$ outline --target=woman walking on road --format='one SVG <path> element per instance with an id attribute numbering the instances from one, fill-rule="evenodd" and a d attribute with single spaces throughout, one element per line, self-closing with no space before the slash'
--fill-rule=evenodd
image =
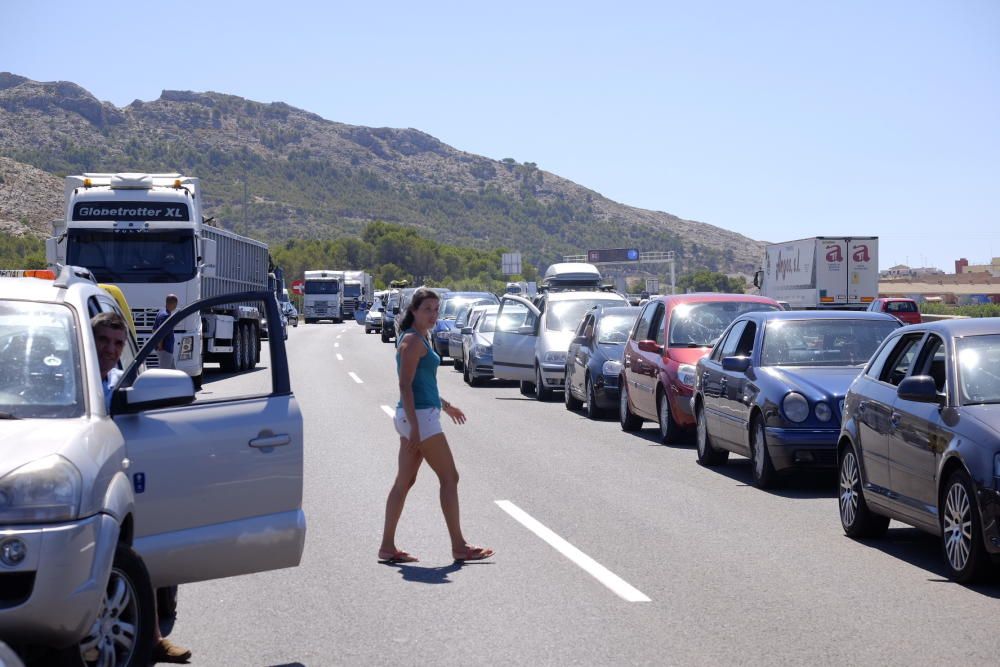
<path id="1" fill-rule="evenodd" d="M 439 396 L 436 378 L 440 357 L 429 343 L 429 334 L 437 321 L 440 302 L 438 295 L 429 289 L 420 287 L 414 294 L 402 321 L 396 356 L 400 395 L 395 417 L 395 427 L 400 436 L 397 476 L 388 496 L 383 537 L 378 556 L 380 562 L 394 563 L 417 562 L 417 558 L 395 547 L 395 532 L 409 490 L 413 485 L 422 462 L 426 460 L 440 480 L 440 502 L 450 536 L 453 556 L 457 561 L 486 559 L 495 554 L 492 549 L 473 546 L 466 542 L 461 530 L 458 495 L 458 474 L 452 454 L 440 423 L 440 414 L 442 410 L 457 424 L 463 424 L 466 418 L 461 410 Z"/>

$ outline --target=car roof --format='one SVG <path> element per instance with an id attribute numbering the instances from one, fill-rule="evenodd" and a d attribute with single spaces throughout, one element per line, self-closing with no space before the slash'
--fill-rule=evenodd
<path id="1" fill-rule="evenodd" d="M 905 327 L 908 331 L 924 330 L 939 333 L 944 336 L 958 337 L 994 334 L 1000 334 L 1000 317 L 991 317 L 987 318 L 968 318 L 939 320 Z"/>
<path id="2" fill-rule="evenodd" d="M 656 296 L 650 297 L 650 301 L 658 301 L 670 306 L 681 304 L 725 301 L 726 302 L 740 302 L 761 303 L 778 306 L 778 302 L 771 298 L 758 295 L 727 293 L 704 292 L 706 293 L 694 293 Z"/>
<path id="3" fill-rule="evenodd" d="M 898 324 L 899 320 L 891 315 L 885 313 L 865 311 L 838 311 L 830 310 L 808 311 L 785 311 L 757 311 L 742 314 L 738 319 L 753 319 L 759 321 L 771 321 L 780 320 L 785 321 L 808 320 L 869 320 L 894 322 Z"/>
<path id="4" fill-rule="evenodd" d="M 641 307 L 637 306 L 614 306 L 610 307 L 598 308 L 597 317 L 600 318 L 610 315 L 624 315 L 637 314 L 641 311 Z"/>
<path id="5" fill-rule="evenodd" d="M 550 302 L 579 300 L 596 299 L 614 300 L 617 299 L 625 300 L 625 297 L 615 292 L 599 291 L 566 291 L 564 292 L 553 292 L 547 293 L 546 300 Z"/>

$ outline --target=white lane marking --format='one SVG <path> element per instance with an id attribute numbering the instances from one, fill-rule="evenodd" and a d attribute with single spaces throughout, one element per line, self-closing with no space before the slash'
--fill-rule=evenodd
<path id="1" fill-rule="evenodd" d="M 516 520 L 551 546 L 595 578 L 623 599 L 630 602 L 647 602 L 652 601 L 648 597 L 545 526 L 508 500 L 496 500 L 496 504 Z"/>
<path id="2" fill-rule="evenodd" d="M 364 382 L 353 372 L 349 372 L 348 374 L 356 383 L 361 384 Z"/>
<path id="3" fill-rule="evenodd" d="M 343 361 L 343 356 L 339 353 L 337 353 L 336 356 L 338 361 Z"/>
<path id="4" fill-rule="evenodd" d="M 335 337 L 338 339 L 340 339 L 342 334 L 339 334 Z"/>
<path id="5" fill-rule="evenodd" d="M 339 348 L 339 343 L 335 343 L 334 346 L 334 348 Z"/>
<path id="6" fill-rule="evenodd" d="M 395 410 L 389 406 L 385 405 L 382 405 L 381 408 L 383 412 L 387 414 L 391 418 L 395 418 Z"/>

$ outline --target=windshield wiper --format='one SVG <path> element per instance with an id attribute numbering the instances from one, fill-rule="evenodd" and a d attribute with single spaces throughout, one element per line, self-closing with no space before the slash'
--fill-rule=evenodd
<path id="1" fill-rule="evenodd" d="M 0 419 L 5 420 L 19 420 L 22 418 L 8 412 L 0 412 Z"/>

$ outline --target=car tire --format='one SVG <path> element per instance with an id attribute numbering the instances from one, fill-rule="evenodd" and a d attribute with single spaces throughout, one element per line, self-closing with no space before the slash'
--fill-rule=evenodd
<path id="1" fill-rule="evenodd" d="M 855 449 L 849 445 L 842 450 L 839 462 L 839 510 L 842 527 L 847 536 L 855 539 L 880 537 L 885 534 L 889 524 L 889 518 L 872 512 L 864 499 L 860 465 Z"/>
<path id="2" fill-rule="evenodd" d="M 596 392 L 592 378 L 588 375 L 585 380 L 586 396 L 586 404 L 585 411 L 588 419 L 597 420 L 603 416 L 604 410 L 598 406 L 597 401 Z"/>
<path id="3" fill-rule="evenodd" d="M 111 664 L 132 667 L 144 667 L 150 663 L 156 619 L 156 603 L 148 572 L 142 560 L 129 545 L 122 543 L 117 546 L 110 576 L 97 618 L 91 629 L 79 644 L 68 648 L 62 653 L 60 662 L 64 665 L 80 666 L 100 664 Z M 130 641 L 122 626 L 135 627 L 135 632 Z"/>
<path id="4" fill-rule="evenodd" d="M 756 488 L 765 489 L 773 487 L 776 480 L 776 473 L 768 449 L 766 441 L 766 434 L 763 420 L 758 417 L 753 420 L 750 441 L 753 481 Z"/>
<path id="5" fill-rule="evenodd" d="M 390 338 L 384 330 L 381 333 L 381 339 L 383 343 L 388 343 L 390 342 Z"/>
<path id="6" fill-rule="evenodd" d="M 983 543 L 982 524 L 975 493 L 971 480 L 965 470 L 959 468 L 949 476 L 942 493 L 939 512 L 942 537 L 942 549 L 950 577 L 958 583 L 967 584 L 982 580 L 990 569 L 990 560 Z M 968 529 L 963 528 L 964 524 L 968 524 Z"/>
<path id="7" fill-rule="evenodd" d="M 627 432 L 633 432 L 639 430 L 642 424 L 642 419 L 633 414 L 629 405 L 628 391 L 623 383 L 620 393 L 619 408 L 619 418 L 621 429 Z"/>
<path id="8" fill-rule="evenodd" d="M 536 365 L 535 370 L 534 397 L 539 401 L 546 401 L 550 399 L 552 395 L 552 390 L 548 389 L 545 387 L 540 366 Z"/>
<path id="9" fill-rule="evenodd" d="M 463 361 L 456 356 L 453 360 L 453 366 L 456 371 L 464 371 L 465 365 Z"/>
<path id="10" fill-rule="evenodd" d="M 707 418 L 705 414 L 703 406 L 699 403 L 696 408 L 697 451 L 698 461 L 702 466 L 711 467 L 721 465 L 727 462 L 729 455 L 729 451 L 715 447 L 711 441 L 710 437 L 707 430 Z"/>
<path id="11" fill-rule="evenodd" d="M 519 389 L 521 394 L 527 396 L 532 396 L 535 391 L 535 387 L 533 383 L 528 381 L 521 380 L 519 383 Z"/>
<path id="12" fill-rule="evenodd" d="M 584 403 L 574 397 L 570 385 L 570 373 L 568 369 L 565 372 L 564 389 L 564 403 L 567 410 L 572 411 L 577 411 L 581 409 Z"/>
<path id="13" fill-rule="evenodd" d="M 463 372 L 463 379 L 467 384 L 471 386 L 473 384 L 473 380 L 470 372 L 468 366 L 463 365 L 462 374 Z M 456 358 L 456 365 L 458 362 Z"/>
<path id="14" fill-rule="evenodd" d="M 669 400 L 665 391 L 660 391 L 657 403 L 658 422 L 661 441 L 664 444 L 671 444 L 678 439 L 680 432 L 680 428 L 672 417 Z"/>

